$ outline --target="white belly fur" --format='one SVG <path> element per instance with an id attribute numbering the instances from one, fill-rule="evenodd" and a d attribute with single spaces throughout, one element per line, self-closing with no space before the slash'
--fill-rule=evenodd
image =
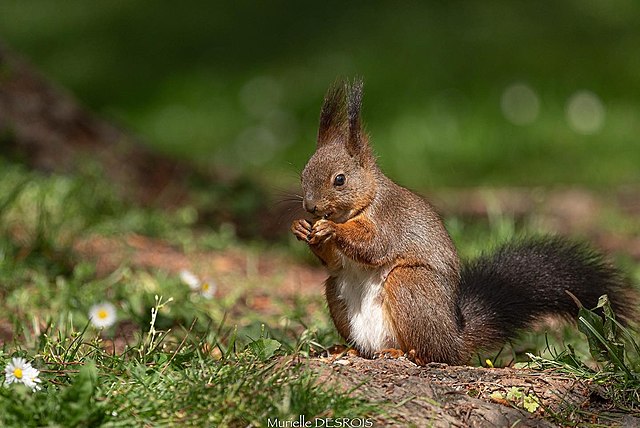
<path id="1" fill-rule="evenodd" d="M 370 355 L 383 349 L 398 347 L 391 328 L 385 318 L 383 312 L 381 295 L 384 285 L 386 268 L 371 269 L 355 262 L 343 256 L 343 268 L 336 278 L 339 293 L 338 297 L 344 301 L 346 305 L 350 327 L 350 339 L 361 352 Z"/>

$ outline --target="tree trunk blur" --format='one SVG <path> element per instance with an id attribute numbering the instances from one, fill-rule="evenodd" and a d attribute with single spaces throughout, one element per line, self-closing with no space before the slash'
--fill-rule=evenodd
<path id="1" fill-rule="evenodd" d="M 17 159 L 32 168 L 47 172 L 68 173 L 80 171 L 88 166 L 99 165 L 113 185 L 123 196 L 144 204 L 166 203 L 168 198 L 174 202 L 181 197 L 189 170 L 176 161 L 155 153 L 148 149 L 134 136 L 113 124 L 99 118 L 81 106 L 74 97 L 39 74 L 31 65 L 0 42 L 0 152 L 2 156 Z"/>

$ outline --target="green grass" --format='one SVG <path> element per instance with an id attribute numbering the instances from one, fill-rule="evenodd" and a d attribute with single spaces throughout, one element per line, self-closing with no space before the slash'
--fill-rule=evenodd
<path id="1" fill-rule="evenodd" d="M 308 417 L 364 417 L 373 413 L 373 404 L 338 390 L 330 384 L 320 384 L 313 373 L 306 370 L 291 357 L 272 358 L 281 344 L 271 339 L 259 338 L 243 347 L 234 342 L 225 347 L 213 333 L 202 337 L 187 331 L 176 335 L 164 331 L 152 341 L 147 337 L 118 354 L 111 353 L 95 331 L 77 331 L 70 323 L 64 333 L 53 328 L 38 338 L 39 346 L 27 350 L 21 349 L 10 354 L 25 356 L 41 370 L 42 391 L 32 392 L 25 387 L 13 385 L 0 389 L 0 422 L 4 426 L 133 426 L 148 425 L 159 426 L 267 426 L 267 419 L 297 420 L 300 414 Z M 10 355 L 4 350 L 0 355 L 0 363 L 7 363 Z"/>
<path id="2" fill-rule="evenodd" d="M 268 417 L 292 420 L 304 415 L 308 418 L 364 417 L 380 413 L 379 407 L 327 381 L 320 382 L 298 359 L 334 341 L 336 336 L 326 333 L 326 319 L 313 322 L 298 302 L 287 312 L 270 318 L 271 327 L 265 327 L 255 314 L 234 311 L 247 284 L 238 284 L 239 292 L 209 300 L 180 282 L 179 277 L 157 270 L 147 270 L 124 264 L 105 276 L 97 275 L 95 262 L 85 260 L 73 249 L 73 241 L 96 234 L 103 236 L 142 233 L 158 236 L 179 247 L 200 249 L 202 242 L 218 241 L 217 248 L 238 244 L 231 238 L 211 231 L 196 235 L 182 216 L 136 209 L 118 201 L 105 183 L 85 177 L 44 176 L 7 163 L 0 173 L 0 228 L 0 278 L 1 324 L 4 331 L 11 330 L 13 338 L 0 348 L 0 366 L 5 367 L 13 357 L 24 357 L 40 370 L 42 390 L 33 392 L 18 384 L 0 386 L 0 426 L 266 426 Z M 117 324 L 100 331 L 89 323 L 89 307 L 101 301 L 110 301 L 117 307 Z"/>
<path id="3" fill-rule="evenodd" d="M 241 248 L 251 266 L 252 253 L 267 248 L 239 242 L 234 236 L 216 228 L 198 230 L 194 217 L 179 210 L 173 213 L 137 208 L 121 201 L 97 174 L 79 177 L 45 176 L 5 162 L 0 170 L 0 327 L 14 336 L 0 348 L 0 368 L 14 357 L 23 356 L 41 371 L 42 391 L 32 392 L 18 384 L 0 386 L 0 426 L 112 426 L 165 425 L 265 426 L 268 417 L 294 421 L 299 417 L 378 417 L 388 403 L 371 403 L 356 390 L 345 391 L 331 381 L 319 379 L 301 363 L 307 355 L 340 341 L 323 307 L 322 296 L 281 300 L 273 295 L 276 314 L 255 314 L 245 302 L 248 291 L 276 288 L 280 277 L 233 277 L 233 290 L 212 300 L 189 289 L 176 275 L 159 269 L 144 269 L 124 261 L 114 271 L 99 273 L 95 262 L 77 253 L 73 242 L 92 236 L 118 236 L 135 233 L 158 237 L 189 254 L 210 248 L 222 251 Z M 524 335 L 497 354 L 477 356 L 480 366 L 489 358 L 498 366 L 531 359 L 539 366 L 571 371 L 578 378 L 606 385 L 606 393 L 621 410 L 638 411 L 637 346 L 628 344 L 624 357 L 616 349 L 618 339 L 607 332 L 602 341 L 587 340 L 574 329 L 569 328 L 561 332 Z M 539 232 L 535 222 L 517 221 L 496 212 L 485 222 L 449 217 L 446 223 L 463 257 L 469 258 L 514 235 Z M 90 324 L 88 313 L 91 306 L 104 300 L 115 304 L 119 322 L 101 331 Z M 638 266 L 627 264 L 637 282 L 640 276 Z M 619 328 L 628 342 L 637 336 Z M 598 325 L 593 317 L 588 322 Z"/>
<path id="4" fill-rule="evenodd" d="M 640 350 L 637 333 L 617 321 L 606 298 L 601 298 L 598 307 L 604 309 L 602 316 L 586 308 L 581 308 L 578 318 L 578 328 L 586 336 L 592 360 L 588 361 L 578 356 L 575 350 L 570 346 L 560 352 L 554 351 L 551 356 L 528 355 L 531 361 L 521 366 L 530 368 L 552 370 L 558 373 L 562 373 L 592 385 L 598 385 L 592 390 L 603 400 L 609 400 L 613 405 L 607 409 L 610 413 L 625 413 L 637 415 L 640 411 Z M 580 408 L 569 407 L 560 412 L 548 412 L 549 416 L 563 425 L 573 425 L 572 420 L 583 412 Z M 613 416 L 604 414 L 599 416 L 603 422 Z"/>

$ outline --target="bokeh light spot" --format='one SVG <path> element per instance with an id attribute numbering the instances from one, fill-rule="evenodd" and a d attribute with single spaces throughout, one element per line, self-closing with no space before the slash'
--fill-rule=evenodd
<path id="1" fill-rule="evenodd" d="M 593 92 L 586 90 L 582 90 L 574 93 L 569 99 L 566 106 L 566 114 L 567 120 L 571 128 L 578 133 L 587 135 L 596 133 L 600 131 L 604 125 L 605 115 L 605 108 L 600 98 Z"/>
<path id="2" fill-rule="evenodd" d="M 504 91 L 501 98 L 501 107 L 503 114 L 507 120 L 516 125 L 525 125 L 533 123 L 537 119 L 540 108 L 540 104 L 539 99 L 534 90 L 524 83 L 516 83 L 507 87 Z"/>

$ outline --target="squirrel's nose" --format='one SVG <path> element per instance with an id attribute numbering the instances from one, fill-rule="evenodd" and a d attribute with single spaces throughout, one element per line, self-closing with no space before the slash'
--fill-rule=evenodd
<path id="1" fill-rule="evenodd" d="M 309 198 L 305 198 L 303 202 L 303 208 L 310 213 L 315 213 L 317 209 L 317 205 L 315 201 L 313 199 Z"/>

